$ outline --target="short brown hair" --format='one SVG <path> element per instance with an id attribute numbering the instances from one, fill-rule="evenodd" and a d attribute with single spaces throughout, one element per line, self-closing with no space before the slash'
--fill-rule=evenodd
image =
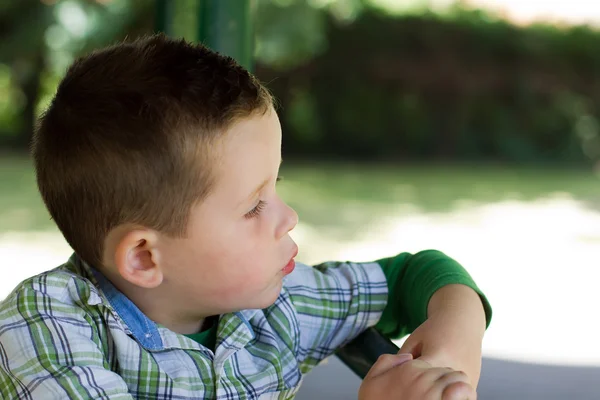
<path id="1" fill-rule="evenodd" d="M 154 35 L 131 42 L 118 44 L 95 52 L 74 62 L 60 84 L 51 105 L 41 117 L 35 133 L 32 147 L 39 190 L 50 214 L 72 248 L 85 262 L 101 266 L 104 239 L 111 229 L 125 223 L 139 224 L 175 237 L 184 237 L 191 206 L 204 198 L 209 192 L 214 180 L 211 164 L 215 157 L 209 149 L 228 127 L 238 119 L 269 111 L 272 104 L 271 96 L 258 80 L 231 58 L 219 54 L 203 46 L 171 39 L 163 35 Z"/>

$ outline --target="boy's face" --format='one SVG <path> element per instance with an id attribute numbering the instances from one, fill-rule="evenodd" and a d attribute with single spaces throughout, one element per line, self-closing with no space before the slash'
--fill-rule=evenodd
<path id="1" fill-rule="evenodd" d="M 272 304 L 280 293 L 283 277 L 292 270 L 290 262 L 297 253 L 297 246 L 288 234 L 297 224 L 298 218 L 294 210 L 287 206 L 276 193 L 276 182 L 281 161 L 281 129 L 276 112 L 272 110 L 266 114 L 254 116 L 238 121 L 225 134 L 214 171 L 216 179 L 213 191 L 203 202 L 192 209 L 186 239 L 166 239 L 160 253 L 164 282 L 181 295 L 189 312 L 202 312 L 203 316 L 225 313 L 245 309 L 263 308 Z"/>

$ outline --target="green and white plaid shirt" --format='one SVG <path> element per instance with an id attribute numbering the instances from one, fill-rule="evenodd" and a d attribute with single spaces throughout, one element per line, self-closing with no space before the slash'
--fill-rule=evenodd
<path id="1" fill-rule="evenodd" d="M 381 267 L 376 263 L 330 263 L 314 268 L 299 264 L 294 272 L 285 278 L 283 290 L 274 304 L 265 310 L 246 310 L 221 316 L 218 324 L 216 348 L 214 352 L 192 340 L 154 323 L 103 276 L 74 256 L 65 265 L 23 281 L 0 305 L 0 399 L 250 399 L 292 399 L 301 384 L 303 374 L 361 332 L 378 321 L 387 303 L 388 288 Z"/>

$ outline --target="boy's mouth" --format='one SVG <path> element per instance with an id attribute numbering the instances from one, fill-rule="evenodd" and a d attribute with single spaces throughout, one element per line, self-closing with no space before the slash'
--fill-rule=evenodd
<path id="1" fill-rule="evenodd" d="M 295 262 L 294 258 L 297 256 L 298 252 L 298 247 L 296 246 L 294 250 L 293 254 L 290 260 L 282 270 L 285 276 L 291 273 L 295 268 Z"/>

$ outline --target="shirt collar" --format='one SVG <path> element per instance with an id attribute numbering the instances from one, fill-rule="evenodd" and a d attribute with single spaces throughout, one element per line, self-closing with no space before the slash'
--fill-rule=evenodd
<path id="1" fill-rule="evenodd" d="M 140 344 L 145 348 L 149 350 L 162 350 L 164 345 L 156 323 L 150 319 L 126 296 L 121 292 L 101 273 L 94 268 L 90 267 L 98 283 L 99 288 L 120 318 Z"/>
<path id="2" fill-rule="evenodd" d="M 132 335 L 142 346 L 148 350 L 160 350 L 164 349 L 164 344 L 156 323 L 150 319 L 125 295 L 121 292 L 99 271 L 82 260 L 77 255 L 73 255 L 70 260 L 79 267 L 97 286 L 99 290 L 104 296 L 112 308 L 114 312 L 123 324 L 127 333 Z"/>

